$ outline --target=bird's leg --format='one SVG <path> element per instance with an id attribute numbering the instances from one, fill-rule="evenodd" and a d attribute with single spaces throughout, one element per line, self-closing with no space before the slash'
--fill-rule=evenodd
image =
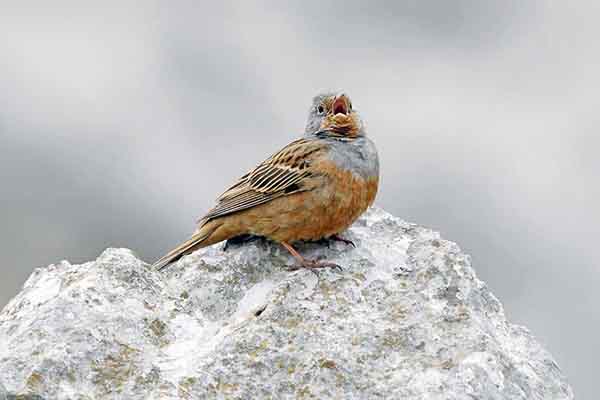
<path id="1" fill-rule="evenodd" d="M 352 245 L 355 249 L 356 247 L 356 246 L 354 242 L 352 240 L 346 239 L 337 234 L 333 234 L 329 239 L 335 241 L 339 241 L 343 242 L 348 245 Z"/>
<path id="2" fill-rule="evenodd" d="M 322 261 L 314 260 L 310 260 L 306 259 L 302 256 L 289 244 L 285 242 L 280 242 L 292 255 L 299 262 L 299 266 L 295 267 L 292 267 L 292 270 L 296 270 L 300 268 L 306 268 L 311 270 L 314 272 L 315 269 L 324 268 L 330 268 L 337 269 L 343 271 L 342 267 L 334 263 Z"/>

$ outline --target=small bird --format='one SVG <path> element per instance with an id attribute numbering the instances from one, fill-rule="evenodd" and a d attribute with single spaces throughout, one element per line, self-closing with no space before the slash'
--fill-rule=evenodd
<path id="1" fill-rule="evenodd" d="M 342 92 L 319 94 L 313 98 L 304 135 L 286 146 L 244 175 L 218 198 L 216 206 L 198 221 L 197 230 L 190 238 L 155 262 L 154 267 L 161 270 L 182 257 L 198 249 L 226 240 L 246 235 L 262 236 L 282 244 L 295 258 L 299 264 L 296 268 L 342 268 L 338 265 L 326 261 L 310 260 L 301 256 L 292 245 L 294 242 L 327 239 L 343 240 L 338 235 L 349 227 L 374 201 L 379 186 L 379 164 L 377 151 L 373 142 L 366 137 L 365 128 L 348 95 Z"/>

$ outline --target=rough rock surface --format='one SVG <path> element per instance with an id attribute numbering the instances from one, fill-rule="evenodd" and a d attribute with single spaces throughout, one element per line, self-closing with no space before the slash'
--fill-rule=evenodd
<path id="1" fill-rule="evenodd" d="M 127 249 L 108 249 L 95 261 L 76 266 L 64 262 L 35 270 L 20 293 L 0 313 L 0 380 L 10 396 L 23 395 L 48 399 L 85 399 L 108 398 L 139 399 L 269 398 L 328 399 L 572 399 L 573 393 L 551 355 L 539 345 L 526 328 L 507 323 L 502 307 L 483 282 L 477 279 L 468 258 L 455 244 L 441 239 L 431 230 L 401 221 L 379 209 L 371 209 L 344 235 L 356 243 L 357 248 L 337 242 L 331 245 L 305 244 L 299 247 L 306 255 L 324 257 L 345 267 L 344 272 L 322 271 L 318 276 L 307 270 L 288 272 L 285 267 L 295 262 L 280 246 L 262 241 L 233 246 L 224 253 L 222 243 L 186 257 L 162 274 L 154 271 Z"/>

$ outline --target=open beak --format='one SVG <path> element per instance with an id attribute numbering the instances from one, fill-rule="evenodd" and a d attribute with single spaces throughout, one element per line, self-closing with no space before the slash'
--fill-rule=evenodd
<path id="1" fill-rule="evenodd" d="M 339 114 L 348 115 L 350 110 L 350 102 L 348 98 L 345 94 L 339 94 L 334 100 L 332 106 L 332 114 L 335 115 Z"/>

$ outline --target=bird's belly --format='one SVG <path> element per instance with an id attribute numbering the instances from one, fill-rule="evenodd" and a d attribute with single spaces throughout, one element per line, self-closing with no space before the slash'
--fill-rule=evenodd
<path id="1" fill-rule="evenodd" d="M 267 237 L 280 242 L 292 242 L 300 240 L 316 240 L 342 232 L 350 226 L 374 201 L 378 186 L 378 177 L 366 179 L 347 170 L 343 170 L 328 162 L 324 162 L 318 170 L 325 172 L 323 184 L 310 191 L 302 192 L 276 199 L 263 207 L 258 207 L 250 213 L 256 215 L 251 233 Z"/>

